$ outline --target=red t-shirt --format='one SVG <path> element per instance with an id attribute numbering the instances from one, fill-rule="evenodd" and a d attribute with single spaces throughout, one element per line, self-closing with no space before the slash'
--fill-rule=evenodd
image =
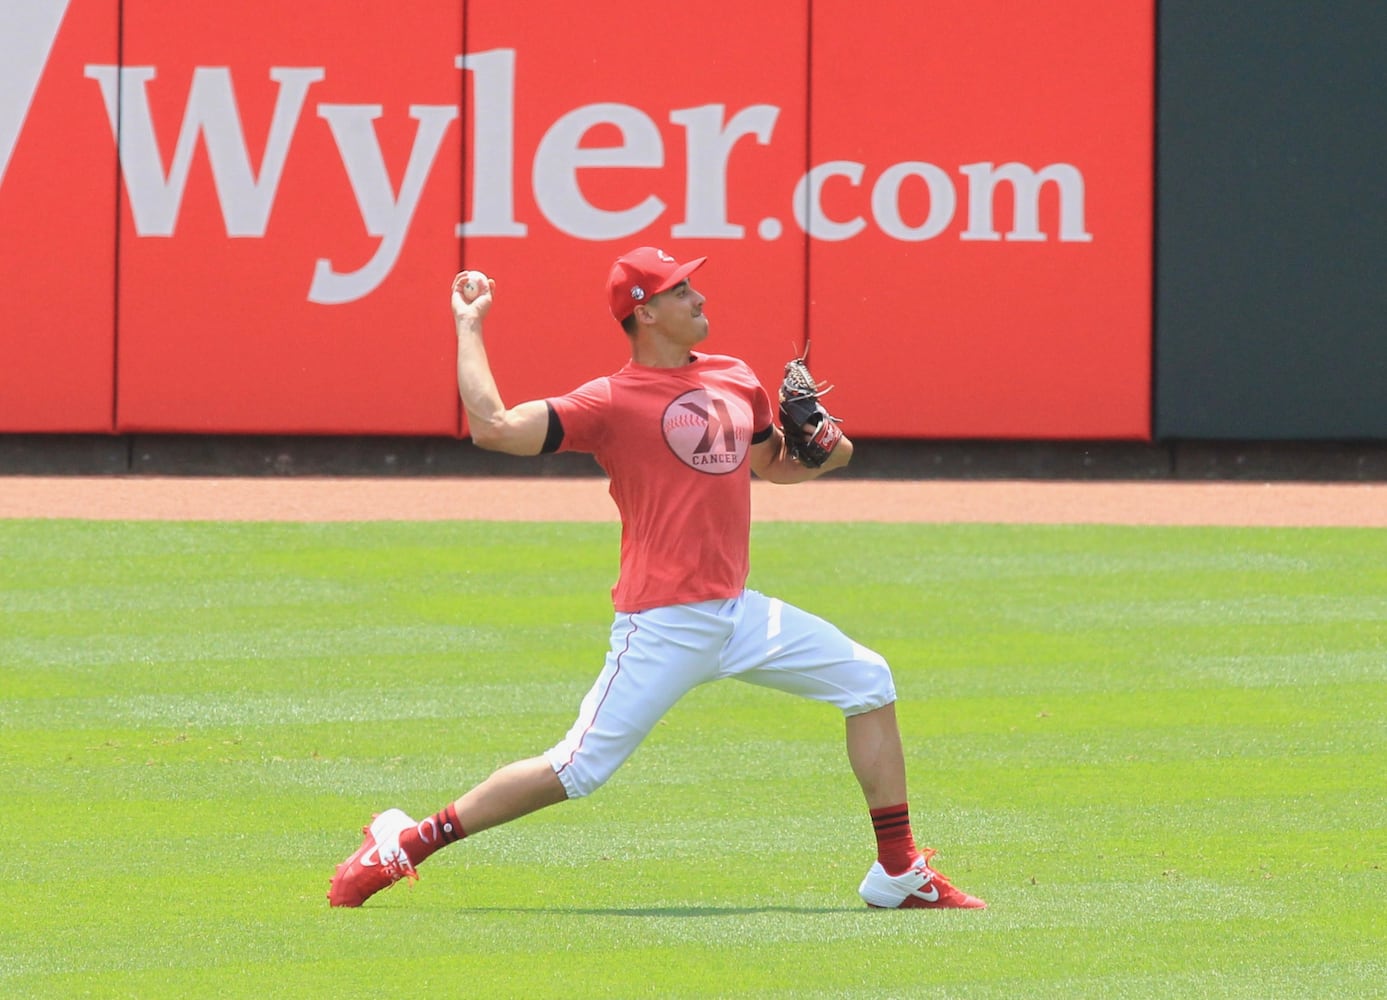
<path id="1" fill-rule="evenodd" d="M 749 570 L 750 498 L 749 447 L 769 432 L 773 416 L 768 396 L 750 367 L 733 357 L 693 354 L 690 364 L 676 368 L 654 368 L 630 362 L 613 375 L 595 379 L 565 395 L 548 399 L 565 432 L 559 450 L 590 452 L 606 472 L 622 523 L 620 574 L 612 593 L 616 611 L 633 612 L 661 606 L 734 597 L 743 591 Z"/>

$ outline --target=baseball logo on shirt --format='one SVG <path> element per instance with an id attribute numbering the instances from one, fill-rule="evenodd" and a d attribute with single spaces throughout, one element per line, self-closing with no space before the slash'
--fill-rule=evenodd
<path id="1" fill-rule="evenodd" d="M 729 473 L 739 468 L 748 453 L 752 420 L 752 411 L 748 402 L 736 397 L 713 396 L 704 388 L 697 388 L 684 393 L 672 401 L 665 411 L 662 420 L 663 435 L 672 452 L 687 465 L 699 472 L 717 475 Z"/>

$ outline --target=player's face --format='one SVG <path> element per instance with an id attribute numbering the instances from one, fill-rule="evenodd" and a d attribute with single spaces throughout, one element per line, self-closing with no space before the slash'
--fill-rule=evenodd
<path id="1" fill-rule="evenodd" d="M 686 280 L 654 297 L 648 303 L 655 312 L 660 326 L 666 337 L 672 341 L 688 346 L 701 342 L 708 334 L 708 321 L 702 312 L 706 299 Z"/>

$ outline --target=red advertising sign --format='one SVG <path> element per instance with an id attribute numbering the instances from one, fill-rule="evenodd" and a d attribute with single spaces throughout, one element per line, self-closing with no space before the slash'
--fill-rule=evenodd
<path id="1" fill-rule="evenodd" d="M 118 47 L 116 0 L 26 0 L 0 16 L 0 432 L 108 432 L 113 428 L 115 271 L 116 161 L 114 145 L 99 130 L 104 127 L 101 109 L 85 99 L 84 64 L 91 59 L 114 61 Z"/>
<path id="2" fill-rule="evenodd" d="M 1153 3 L 878 3 L 863 11 L 838 0 L 696 3 L 655 26 L 618 0 L 355 5 L 257 0 L 214 8 L 165 0 L 123 0 L 117 46 L 115 0 L 32 0 L 17 18 L 32 25 L 7 39 L 3 73 L 37 85 L 0 93 L 1 349 L 0 428 L 215 432 L 448 434 L 460 432 L 446 289 L 464 262 L 499 280 L 487 339 L 498 382 L 509 403 L 556 393 L 621 365 L 628 349 L 603 300 L 609 262 L 637 244 L 711 259 L 695 277 L 713 326 L 707 349 L 746 356 L 769 386 L 788 355 L 812 339 L 814 370 L 840 386 L 831 401 L 855 437 L 1147 437 L 1149 429 Z"/>

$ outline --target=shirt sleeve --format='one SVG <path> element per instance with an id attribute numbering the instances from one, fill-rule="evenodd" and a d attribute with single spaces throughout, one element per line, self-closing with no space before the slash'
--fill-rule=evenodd
<path id="1" fill-rule="evenodd" d="M 601 447 L 607 431 L 607 415 L 611 398 L 610 379 L 603 377 L 583 384 L 565 395 L 550 398 L 545 401 L 562 426 L 562 438 L 556 450 L 594 453 Z"/>

